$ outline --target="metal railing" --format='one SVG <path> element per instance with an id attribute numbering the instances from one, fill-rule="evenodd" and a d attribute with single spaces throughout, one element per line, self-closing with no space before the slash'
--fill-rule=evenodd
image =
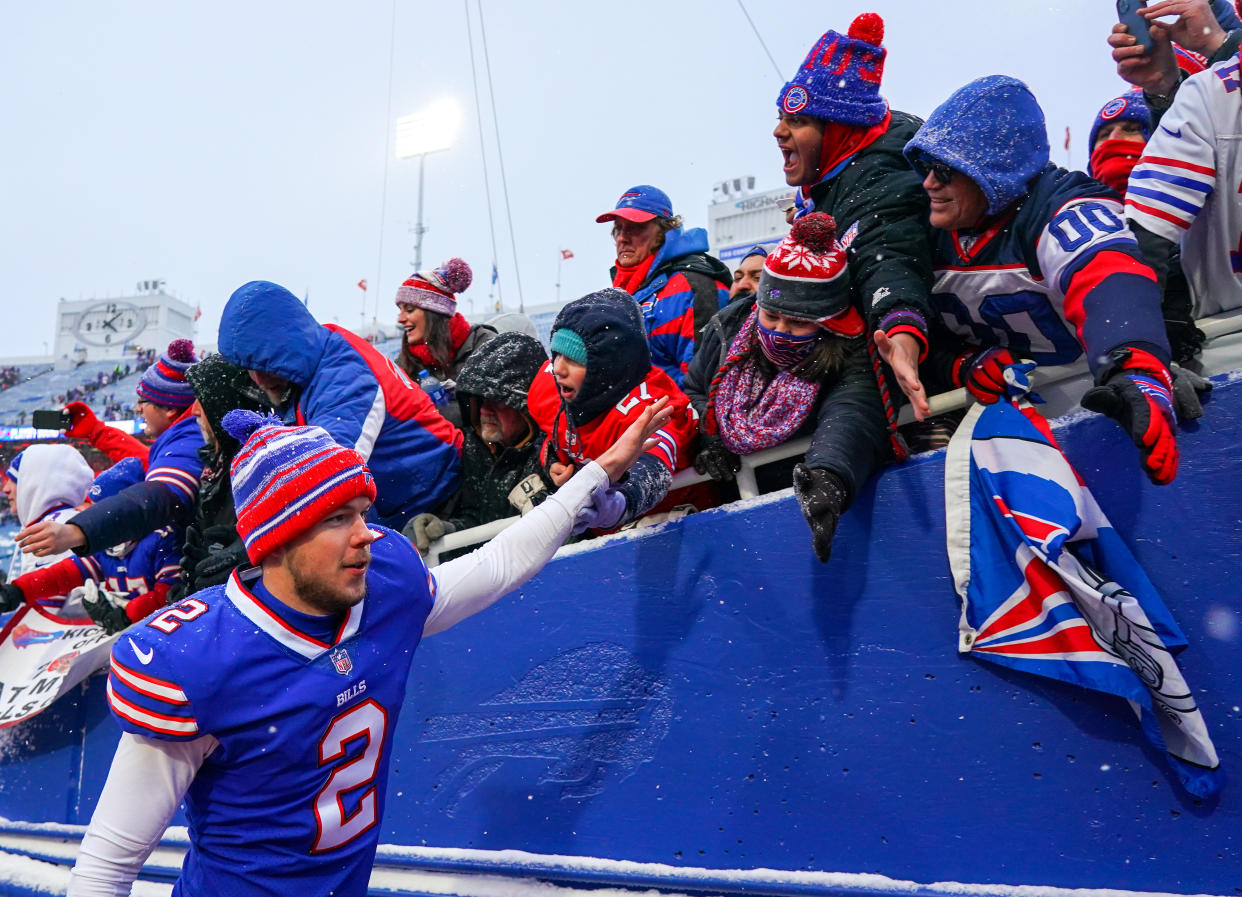
<path id="1" fill-rule="evenodd" d="M 810 437 L 804 437 L 783 443 L 779 446 L 740 457 L 740 470 L 733 476 L 741 501 L 759 496 L 755 470 L 760 467 L 805 454 L 810 444 Z M 513 516 L 450 534 L 432 543 L 427 553 L 428 566 L 438 565 L 440 555 L 446 552 L 486 542 L 521 518 Z M 1084 359 L 1071 364 L 1036 368 L 1031 375 L 1032 386 L 1037 391 L 1041 388 L 1088 376 L 1088 367 Z M 1199 320 L 1196 324 L 1210 342 L 1224 336 L 1242 332 L 1242 311 L 1235 311 Z M 966 408 L 972 399 L 963 387 L 929 397 L 930 415 L 935 416 Z M 670 490 L 711 481 L 709 477 L 687 467 L 673 476 Z M 908 424 L 914 421 L 911 406 L 901 408 L 899 424 Z"/>

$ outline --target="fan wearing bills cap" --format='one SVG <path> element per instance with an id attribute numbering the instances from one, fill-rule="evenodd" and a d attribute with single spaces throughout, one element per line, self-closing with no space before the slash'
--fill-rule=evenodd
<path id="1" fill-rule="evenodd" d="M 597 223 L 611 223 L 617 259 L 611 273 L 613 286 L 630 294 L 640 306 L 652 361 L 679 385 L 693 355 L 696 336 L 709 319 L 729 302 L 729 286 L 733 279 L 724 263 L 707 254 L 708 238 L 704 228 L 684 229 L 681 217 L 674 214 L 671 201 L 665 191 L 650 185 L 637 185 L 623 192 L 614 208 L 597 216 Z"/>
<path id="2" fill-rule="evenodd" d="M 553 495 L 482 548 L 430 571 L 404 536 L 366 520 L 377 486 L 360 453 L 337 444 L 326 430 L 237 410 L 225 416 L 222 427 L 242 444 L 230 469 L 238 526 L 252 566 L 150 617 L 113 645 L 109 673 L 109 704 L 124 733 L 81 847 L 67 893 L 71 896 L 129 893 L 134 878 L 183 801 L 190 842 L 174 892 L 185 897 L 284 893 L 365 895 L 383 825 L 388 770 L 412 661 L 419 642 L 484 609 L 534 576 L 603 493 L 623 476 L 670 414 L 663 401 L 645 409 L 612 447 L 584 466 Z"/>
<path id="3" fill-rule="evenodd" d="M 756 296 L 732 303 L 709 322 L 683 387 L 700 417 L 702 433 L 694 467 L 718 480 L 729 480 L 738 468 L 738 456 L 771 448 L 795 438 L 810 436 L 812 441 L 804 461 L 761 467 L 762 492 L 788 487 L 790 479 L 812 532 L 813 548 L 821 561 L 828 561 L 839 517 L 880 464 L 890 456 L 885 414 L 867 349 L 864 319 L 850 300 L 848 264 L 831 215 L 812 213 L 796 220 L 789 235 L 765 258 Z"/>

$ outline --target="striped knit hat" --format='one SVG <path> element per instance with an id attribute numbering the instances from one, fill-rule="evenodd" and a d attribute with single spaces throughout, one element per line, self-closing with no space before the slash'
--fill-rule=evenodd
<path id="1" fill-rule="evenodd" d="M 286 425 L 273 416 L 261 416 L 253 411 L 235 410 L 225 415 L 221 426 L 243 445 L 231 465 L 232 488 L 237 515 L 237 528 L 252 563 L 257 564 L 268 554 L 314 527 L 330 512 L 361 495 L 374 500 L 376 492 L 375 482 L 360 453 L 340 446 L 320 427 Z"/>
<path id="2" fill-rule="evenodd" d="M 186 371 L 196 361 L 193 343 L 185 338 L 172 341 L 158 360 L 144 372 L 136 388 L 139 398 L 156 405 L 176 409 L 187 409 L 195 399 L 191 385 L 186 379 Z"/>
<path id="3" fill-rule="evenodd" d="M 433 270 L 415 273 L 399 287 L 394 301 L 396 305 L 411 304 L 417 307 L 451 316 L 456 313 L 456 294 L 464 292 L 472 283 L 472 272 L 468 264 L 461 258 L 452 258 Z"/>

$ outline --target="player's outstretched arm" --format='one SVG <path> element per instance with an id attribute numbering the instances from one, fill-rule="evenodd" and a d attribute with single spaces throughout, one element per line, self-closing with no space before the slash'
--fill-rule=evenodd
<path id="1" fill-rule="evenodd" d="M 130 894 L 132 885 L 144 862 L 158 843 L 203 761 L 217 745 L 216 739 L 208 735 L 186 742 L 167 742 L 123 732 L 98 804 L 83 839 L 70 881 L 66 897 L 119 897 Z"/>
<path id="2" fill-rule="evenodd" d="M 651 435 L 668 421 L 671 415 L 666 396 L 645 410 L 614 445 L 580 470 L 547 500 L 485 545 L 466 555 L 443 564 L 435 570 L 438 587 L 435 601 L 424 628 L 424 635 L 433 635 L 484 609 L 534 576 L 552 556 L 570 534 L 579 511 L 591 502 L 596 489 L 618 481 L 645 450 L 652 447 Z"/>

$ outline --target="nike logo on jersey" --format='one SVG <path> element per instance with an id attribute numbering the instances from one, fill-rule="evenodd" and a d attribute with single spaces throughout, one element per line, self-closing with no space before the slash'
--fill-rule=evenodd
<path id="1" fill-rule="evenodd" d="M 1164 132 L 1179 140 L 1182 135 L 1180 126 L 1175 132 L 1164 125 L 1162 123 L 1160 127 Z"/>
<path id="2" fill-rule="evenodd" d="M 128 640 L 134 653 L 139 661 L 144 665 L 148 665 L 153 658 L 153 648 L 148 648 L 144 654 L 133 641 L 131 637 Z"/>

